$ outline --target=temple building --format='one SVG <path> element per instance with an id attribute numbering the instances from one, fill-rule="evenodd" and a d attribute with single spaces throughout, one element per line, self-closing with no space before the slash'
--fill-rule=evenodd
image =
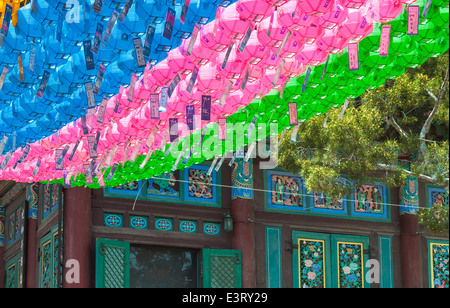
<path id="1" fill-rule="evenodd" d="M 379 183 L 369 183 L 360 187 L 351 195 L 339 200 L 328 198 L 326 194 L 311 194 L 306 191 L 302 177 L 277 168 L 264 170 L 260 160 L 237 159 L 232 162 L 225 161 L 221 168 L 213 168 L 207 163 L 114 188 L 94 189 L 82 187 L 66 187 L 56 184 L 27 184 L 1 181 L 0 189 L 0 288 L 58 288 L 98 287 L 225 288 L 255 287 L 260 288 L 449 288 L 448 262 L 449 242 L 448 235 L 435 236 L 422 231 L 415 213 L 418 207 L 430 207 L 434 204 L 448 204 L 448 194 L 441 188 L 411 177 L 404 187 L 389 188 Z"/>

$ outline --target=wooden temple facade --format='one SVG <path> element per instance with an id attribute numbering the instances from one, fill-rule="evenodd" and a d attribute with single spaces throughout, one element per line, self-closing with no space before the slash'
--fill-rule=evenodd
<path id="1" fill-rule="evenodd" d="M 324 194 L 307 194 L 302 178 L 279 169 L 263 170 L 259 160 L 245 162 L 241 158 L 229 166 L 226 162 L 217 171 L 206 164 L 113 188 L 91 189 L 82 187 L 66 188 L 56 184 L 27 184 L 0 181 L 0 288 L 32 287 L 40 288 L 117 287 L 175 287 L 186 288 L 247 287 L 268 288 L 353 287 L 357 288 L 448 287 L 448 236 L 435 236 L 422 232 L 414 213 L 417 207 L 429 207 L 436 203 L 448 203 L 448 196 L 444 190 L 412 178 L 401 188 L 390 188 L 378 183 L 368 183 L 343 200 L 331 200 Z"/>

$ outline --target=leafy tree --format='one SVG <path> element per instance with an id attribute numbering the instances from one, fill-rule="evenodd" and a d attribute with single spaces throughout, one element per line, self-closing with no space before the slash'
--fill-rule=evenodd
<path id="1" fill-rule="evenodd" d="M 360 97 L 347 101 L 341 109 L 331 109 L 328 114 L 311 118 L 300 126 L 297 136 L 287 133 L 280 146 L 278 164 L 291 172 L 303 174 L 308 191 L 322 192 L 338 197 L 354 192 L 356 188 L 364 183 L 378 181 L 390 186 L 400 186 L 408 176 L 415 176 L 427 182 L 433 183 L 445 188 L 448 195 L 449 185 L 449 144 L 448 140 L 449 116 L 449 93 L 448 89 L 449 69 L 449 52 L 437 58 L 432 58 L 417 68 L 408 68 L 404 74 L 393 80 L 389 80 L 379 88 L 368 91 Z M 448 230 L 448 205 L 443 208 L 419 211 L 419 219 L 432 233 Z M 405 158 L 405 154 L 412 164 L 407 169 L 399 163 L 399 156 Z M 341 175 L 346 175 L 344 181 L 340 180 Z M 344 184 L 336 185 L 337 181 Z"/>

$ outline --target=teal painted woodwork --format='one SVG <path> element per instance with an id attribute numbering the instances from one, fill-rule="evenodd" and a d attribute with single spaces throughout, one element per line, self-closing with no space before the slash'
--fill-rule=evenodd
<path id="1" fill-rule="evenodd" d="M 267 288 L 282 288 L 282 255 L 281 232 L 281 228 L 279 227 L 266 226 L 265 230 L 266 252 L 266 284 Z"/>
<path id="2" fill-rule="evenodd" d="M 130 243 L 126 242 L 100 238 L 96 238 L 96 288 L 129 288 L 130 284 Z"/>
<path id="3" fill-rule="evenodd" d="M 242 288 L 242 283 L 241 258 L 241 254 L 239 250 L 203 249 L 202 253 L 203 267 L 203 288 Z"/>
<path id="4" fill-rule="evenodd" d="M 392 242 L 392 236 L 379 236 L 379 255 L 380 277 L 380 288 L 393 288 L 393 265 Z"/>

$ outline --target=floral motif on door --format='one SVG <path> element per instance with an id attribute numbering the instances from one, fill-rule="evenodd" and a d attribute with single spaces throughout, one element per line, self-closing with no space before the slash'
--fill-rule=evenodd
<path id="1" fill-rule="evenodd" d="M 319 240 L 303 239 L 298 239 L 299 255 L 299 286 L 302 288 L 326 288 L 325 277 L 325 252 L 324 241 Z"/>
<path id="2" fill-rule="evenodd" d="M 338 254 L 339 288 L 364 288 L 363 255 L 363 243 L 356 243 L 338 242 Z"/>

